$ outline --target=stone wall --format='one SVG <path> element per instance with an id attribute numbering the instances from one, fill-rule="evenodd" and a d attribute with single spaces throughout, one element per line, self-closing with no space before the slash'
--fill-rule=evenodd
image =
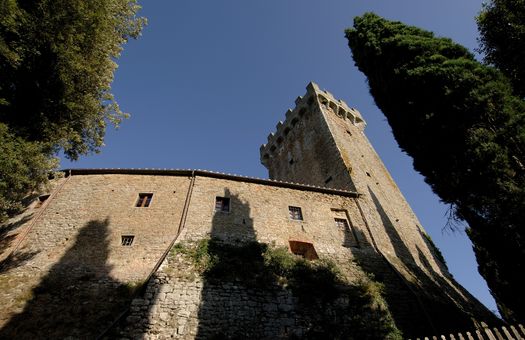
<path id="1" fill-rule="evenodd" d="M 290 291 L 277 287 L 268 287 L 264 289 L 247 288 L 241 281 L 214 283 L 210 283 L 200 276 L 191 265 L 179 257 L 169 257 L 149 284 L 144 297 L 136 299 L 132 302 L 129 314 L 119 328 L 114 330 L 110 337 L 117 336 L 134 339 L 164 339 L 168 338 L 185 339 L 192 339 L 196 337 L 204 339 L 217 338 L 243 338 L 272 339 L 287 338 L 292 334 L 300 335 L 304 330 L 295 311 L 295 300 Z"/>
<path id="2" fill-rule="evenodd" d="M 338 231 L 334 219 L 342 216 L 348 220 L 357 240 L 354 245 L 371 249 L 370 239 L 354 199 L 347 197 L 325 194 L 313 191 L 295 190 L 273 186 L 224 179 L 197 177 L 194 186 L 185 227 L 181 235 L 181 240 L 196 240 L 208 237 L 215 237 L 229 241 L 242 240 L 255 240 L 268 243 L 274 243 L 279 246 L 287 246 L 290 239 L 313 243 L 316 250 L 321 253 L 345 256 L 351 256 L 352 247 L 343 247 L 346 235 Z M 231 199 L 230 212 L 215 212 L 215 198 L 224 196 Z M 303 220 L 290 219 L 289 206 L 301 208 Z"/>
<path id="3" fill-rule="evenodd" d="M 2 227 L 13 230 L 12 244 L 19 244 L 18 251 L 3 263 L 0 279 L 0 297 L 3 302 L 3 308 L 0 312 L 0 338 L 40 336 L 54 335 L 58 337 L 69 335 L 85 337 L 93 337 L 104 330 L 127 305 L 134 286 L 140 285 L 147 277 L 175 236 L 178 229 L 189 181 L 186 177 L 115 175 L 93 175 L 89 176 L 70 176 L 62 186 L 39 208 L 35 209 L 33 215 L 20 223 L 13 222 Z M 135 208 L 139 193 L 153 193 L 150 208 Z M 134 235 L 132 246 L 122 246 L 122 235 Z M 5 249 L 5 254 L 12 250 L 13 246 Z"/>
<path id="4" fill-rule="evenodd" d="M 144 296 L 133 301 L 130 312 L 124 321 L 109 334 L 107 338 L 120 337 L 136 339 L 163 339 L 167 338 L 188 339 L 245 339 L 334 338 L 379 339 L 396 332 L 390 316 L 381 299 L 369 295 L 370 282 L 354 264 L 353 274 L 361 274 L 362 281 L 367 283 L 352 285 L 346 280 L 330 274 L 334 272 L 325 265 L 300 267 L 300 281 L 279 274 L 264 260 L 269 248 L 274 255 L 280 250 L 251 243 L 229 245 L 210 241 L 206 243 L 200 242 L 185 242 L 174 249 L 148 286 Z M 203 265 L 195 256 L 204 254 L 216 255 L 212 262 L 204 261 L 206 268 L 198 267 Z M 229 268 L 229 272 L 213 270 L 225 268 Z"/>
<path id="5" fill-rule="evenodd" d="M 64 183 L 33 216 L 14 227 L 8 224 L 2 228 L 29 231 L 26 237 L 14 238 L 20 245 L 15 257 L 16 264 L 2 267 L 0 279 L 0 297 L 5 304 L 0 314 L 0 337 L 34 338 L 49 335 L 56 337 L 95 337 L 112 324 L 120 313 L 126 310 L 137 287 L 141 285 L 177 236 L 181 221 L 183 228 L 177 242 L 214 238 L 233 244 L 255 241 L 288 247 L 290 240 L 311 243 L 320 257 L 334 259 L 350 281 L 359 279 L 365 274 L 354 264 L 358 263 L 386 284 L 386 294 L 397 324 L 408 334 L 423 334 L 431 328 L 426 310 L 434 310 L 441 315 L 443 322 L 451 327 L 470 322 L 469 317 L 486 318 L 485 314 L 467 304 L 464 311 L 456 306 L 463 304 L 456 296 L 439 293 L 446 282 L 438 280 L 427 271 L 421 271 L 411 287 L 373 245 L 382 242 L 362 215 L 362 199 L 351 193 L 325 189 L 201 172 L 191 180 L 191 171 L 158 171 L 154 173 L 129 170 L 87 170 L 71 176 Z M 201 311 L 203 297 L 200 279 L 181 279 L 164 271 L 186 272 L 186 267 L 169 264 L 165 258 L 162 268 L 150 282 L 145 296 L 138 296 L 131 305 L 131 322 L 139 321 L 140 329 L 129 328 L 129 332 L 143 332 L 158 324 L 169 333 L 189 337 L 198 332 L 195 328 L 217 317 Z M 206 291 L 207 301 L 218 301 L 213 310 L 221 315 L 237 314 L 244 296 L 258 297 L 249 301 L 247 314 L 264 316 L 266 309 L 289 309 L 289 292 L 280 288 L 258 291 L 238 289 L 243 283 L 227 282 L 222 285 L 207 284 Z M 301 318 L 283 310 L 282 326 L 263 326 L 265 334 L 301 334 L 302 328 L 285 320 Z M 150 207 L 135 207 L 139 193 L 153 193 Z M 230 198 L 229 211 L 215 211 L 216 197 Z M 289 206 L 301 207 L 303 220 L 290 219 Z M 341 230 L 335 222 L 335 218 L 348 220 L 348 231 Z M 122 235 L 134 235 L 132 246 L 122 246 Z M 184 215 L 185 201 L 190 192 L 187 209 Z M 278 298 L 268 300 L 267 293 Z M 210 332 L 217 327 L 210 323 Z"/>

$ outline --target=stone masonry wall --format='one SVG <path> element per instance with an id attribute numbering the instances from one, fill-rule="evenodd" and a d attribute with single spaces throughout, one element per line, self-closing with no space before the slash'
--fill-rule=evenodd
<path id="1" fill-rule="evenodd" d="M 180 240 L 196 240 L 208 237 L 217 237 L 228 241 L 243 240 L 254 240 L 267 243 L 274 243 L 278 246 L 288 246 L 289 239 L 313 243 L 316 250 L 321 253 L 345 256 L 351 256 L 354 247 L 342 247 L 346 237 L 357 238 L 356 242 L 352 244 L 371 249 L 370 241 L 354 200 L 350 198 L 308 191 L 304 191 L 230 180 L 201 177 L 196 178 L 185 228 L 181 235 Z M 224 196 L 231 199 L 230 212 L 215 212 L 215 198 Z M 350 222 L 353 232 L 345 235 L 336 227 L 334 218 L 342 216 Z M 303 220 L 294 220 L 290 218 L 289 205 L 301 208 Z"/>
<path id="2" fill-rule="evenodd" d="M 189 182 L 186 177 L 115 175 L 70 176 L 67 181 L 42 209 L 41 216 L 35 219 L 29 219 L 20 228 L 32 227 L 23 241 L 14 259 L 16 263 L 3 267 L 0 278 L 0 296 L 4 306 L 0 312 L 0 338 L 24 338 L 50 336 L 63 337 L 68 336 L 95 337 L 126 307 L 133 287 L 144 281 L 170 243 L 176 235 Z M 150 208 L 139 208 L 135 207 L 139 193 L 154 193 Z M 125 247 L 121 245 L 121 235 L 135 235 L 133 245 Z"/>
<path id="3" fill-rule="evenodd" d="M 0 298 L 6 303 L 0 314 L 0 337 L 36 338 L 46 336 L 92 338 L 104 331 L 129 304 L 135 287 L 143 283 L 177 234 L 191 180 L 187 175 L 167 174 L 147 175 L 123 171 L 119 173 L 88 173 L 70 176 L 59 190 L 49 199 L 38 218 L 24 222 L 32 228 L 19 247 L 16 265 L 4 267 L 0 273 Z M 234 244 L 246 241 L 255 241 L 288 247 L 290 241 L 311 242 L 319 256 L 334 259 L 350 281 L 359 279 L 364 273 L 354 264 L 359 263 L 387 284 L 387 298 L 399 327 L 418 335 L 430 328 L 417 297 L 426 297 L 424 290 L 414 294 L 376 250 L 372 236 L 358 204 L 362 200 L 346 195 L 322 193 L 310 188 L 293 189 L 267 183 L 254 183 L 238 178 L 220 178 L 203 175 L 195 177 L 184 226 L 177 242 L 216 238 Z M 197 305 L 201 306 L 203 297 L 198 278 L 184 280 L 168 271 L 183 273 L 187 270 L 183 265 L 166 265 L 166 259 L 162 268 L 148 284 L 146 295 L 137 297 L 131 305 L 131 321 L 141 320 L 135 328 L 128 328 L 129 334 L 145 332 L 158 335 L 164 332 L 155 325 L 166 328 L 166 332 L 190 337 L 198 331 L 194 328 L 206 324 L 212 333 L 215 315 L 232 315 L 246 309 L 243 304 L 248 303 L 247 314 L 264 316 L 268 309 L 285 311 L 281 326 L 264 326 L 264 334 L 301 333 L 302 328 L 285 320 L 297 319 L 289 309 L 289 291 L 269 288 L 263 291 L 239 290 L 243 283 L 207 284 L 206 289 L 207 303 L 217 300 L 213 315 L 200 311 L 197 317 L 193 314 Z M 135 207 L 139 193 L 154 193 L 150 207 Z M 215 211 L 216 197 L 230 198 L 230 211 Z M 454 299 L 445 298 L 443 303 L 453 327 L 456 316 L 453 312 Z M 303 220 L 290 219 L 289 206 L 301 207 Z M 121 245 L 121 235 L 135 235 L 134 243 L 130 247 Z M 334 222 L 336 218 L 347 220 L 348 228 L 344 230 Z M 427 297 L 431 308 L 436 306 L 431 294 Z M 147 317 L 141 314 L 146 309 Z"/>
<path id="4" fill-rule="evenodd" d="M 159 339 L 174 338 L 178 339 L 240 338 L 272 339 L 287 338 L 292 334 L 301 335 L 304 329 L 295 310 L 295 300 L 290 291 L 276 287 L 264 289 L 247 288 L 240 282 L 209 283 L 196 273 L 192 266 L 179 256 L 168 258 L 149 284 L 144 297 L 136 299 L 132 302 L 130 312 L 123 324 L 110 335 L 134 339 Z"/>

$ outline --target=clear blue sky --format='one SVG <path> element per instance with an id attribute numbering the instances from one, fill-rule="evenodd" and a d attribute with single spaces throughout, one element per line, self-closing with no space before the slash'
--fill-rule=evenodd
<path id="1" fill-rule="evenodd" d="M 440 36 L 447 36 L 473 50 L 476 46 L 477 33 L 474 17 L 481 8 L 481 0 L 454 1 L 396 0 L 359 1 L 339 0 L 315 1 L 311 0 L 217 1 L 143 1 L 141 14 L 150 20 L 141 38 L 125 45 L 113 86 L 114 93 L 123 110 L 132 114 L 118 131 L 109 128 L 101 154 L 81 158 L 73 163 L 62 159 L 62 167 L 197 168 L 267 178 L 267 170 L 259 163 L 259 148 L 288 108 L 293 108 L 295 97 L 305 94 L 305 86 L 312 80 L 360 111 L 368 124 L 366 133 L 427 231 L 442 251 L 455 278 L 492 310 L 496 309 L 495 304 L 479 274 L 469 241 L 463 233 L 443 233 L 447 210 L 413 169 L 411 159 L 400 151 L 382 114 L 375 105 L 369 93 L 365 78 L 355 67 L 344 34 L 344 29 L 352 25 L 352 18 L 370 10 L 389 19 L 398 20 L 433 31 Z"/>

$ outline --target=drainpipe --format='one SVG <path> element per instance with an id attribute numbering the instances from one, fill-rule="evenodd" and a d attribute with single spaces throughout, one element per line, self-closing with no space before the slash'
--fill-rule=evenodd
<path id="1" fill-rule="evenodd" d="M 192 171 L 191 178 L 182 213 L 181 218 L 178 229 L 175 236 L 172 240 L 167 248 L 161 257 L 157 262 L 153 269 L 147 278 L 145 282 L 148 282 L 150 279 L 158 269 L 170 252 L 171 249 L 175 243 L 181 233 L 185 227 L 186 220 L 187 218 L 187 214 L 189 207 L 192 195 L 192 193 L 195 181 L 195 173 L 196 172 Z M 145 287 L 146 285 L 142 286 Z"/>

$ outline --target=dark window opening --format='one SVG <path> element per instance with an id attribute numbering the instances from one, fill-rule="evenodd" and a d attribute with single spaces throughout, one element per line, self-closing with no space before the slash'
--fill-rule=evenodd
<path id="1" fill-rule="evenodd" d="M 352 136 L 352 133 L 348 130 L 346 130 L 346 133 L 351 136 Z"/>
<path id="2" fill-rule="evenodd" d="M 131 246 L 133 243 L 134 239 L 134 235 L 125 235 L 121 236 L 121 245 L 124 246 Z"/>
<path id="3" fill-rule="evenodd" d="M 308 260 L 315 260 L 319 258 L 314 247 L 312 243 L 299 241 L 289 241 L 290 251 L 294 254 Z"/>
<path id="4" fill-rule="evenodd" d="M 333 177 L 332 179 L 332 176 L 330 176 L 324 181 L 325 185 L 332 181 Z"/>
<path id="5" fill-rule="evenodd" d="M 370 173 L 366 172 L 366 175 L 369 177 L 371 177 Z"/>
<path id="6" fill-rule="evenodd" d="M 289 164 L 291 165 L 294 164 L 294 159 L 293 158 L 289 160 Z"/>
<path id="7" fill-rule="evenodd" d="M 290 130 L 290 128 L 286 127 L 284 130 L 284 135 L 287 136 L 289 134 Z"/>
<path id="8" fill-rule="evenodd" d="M 38 198 L 39 202 L 42 203 L 47 200 L 50 196 L 50 194 L 42 194 L 44 195 L 40 195 Z"/>
<path id="9" fill-rule="evenodd" d="M 230 210 L 230 198 L 226 197 L 216 197 L 215 206 L 215 211 L 218 212 L 229 212 Z"/>
<path id="10" fill-rule="evenodd" d="M 302 212 L 300 207 L 290 206 L 289 207 L 289 215 L 291 219 L 296 220 L 303 220 L 303 217 Z"/>
<path id="11" fill-rule="evenodd" d="M 136 207 L 149 207 L 150 204 L 152 199 L 153 194 L 151 193 L 139 193 L 139 197 L 137 203 L 136 202 Z"/>

